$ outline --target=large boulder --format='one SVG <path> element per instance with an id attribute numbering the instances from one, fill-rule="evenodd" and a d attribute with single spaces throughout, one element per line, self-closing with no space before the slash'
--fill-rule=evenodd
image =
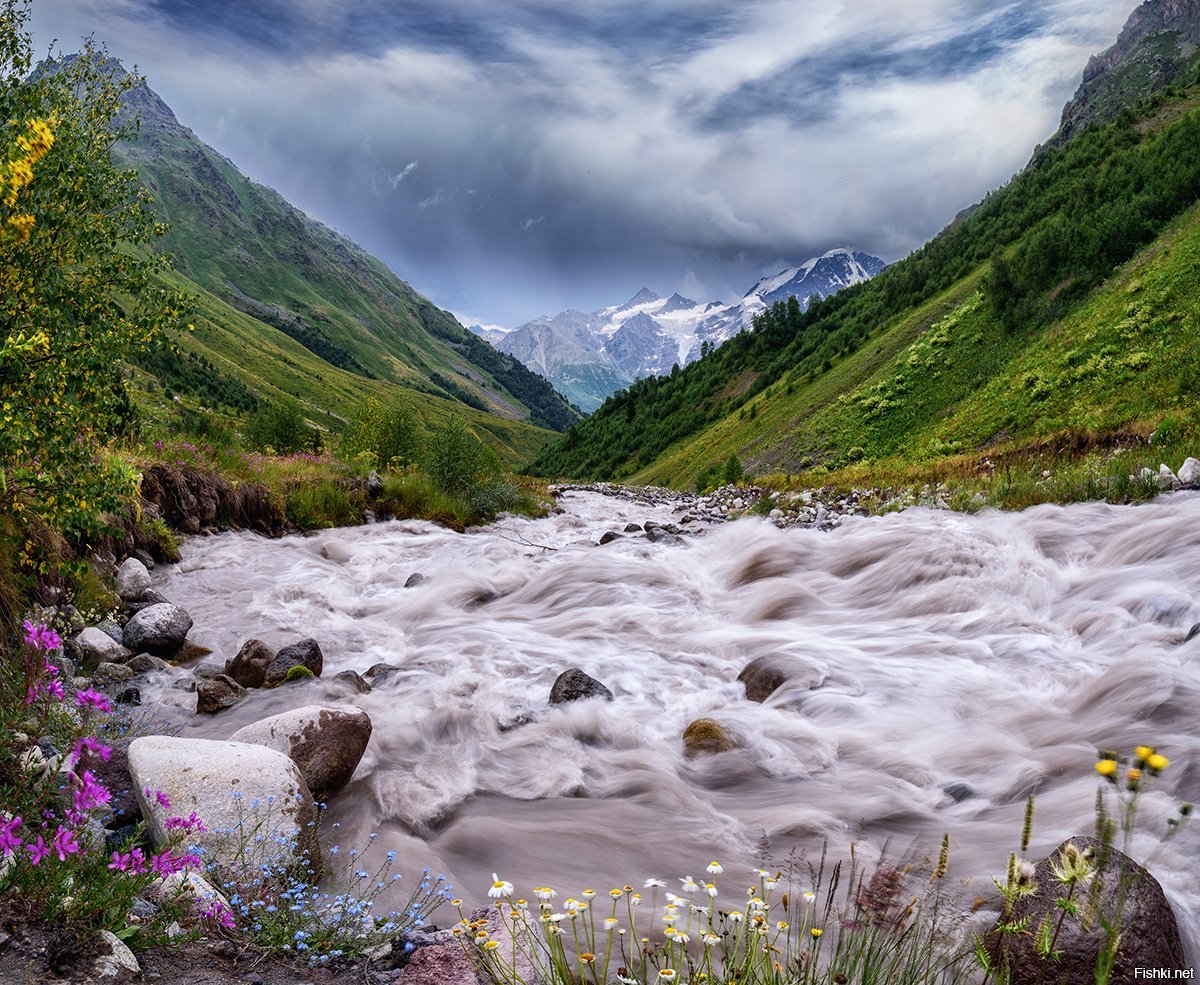
<path id="1" fill-rule="evenodd" d="M 197 713 L 204 714 L 213 714 L 236 704 L 248 695 L 248 691 L 227 675 L 219 673 L 211 677 L 198 677 L 196 681 Z"/>
<path id="2" fill-rule="evenodd" d="M 131 658 L 134 652 L 117 642 L 109 635 L 97 627 L 85 627 L 74 639 L 82 662 L 93 666 L 102 663 L 123 663 Z"/>
<path id="3" fill-rule="evenodd" d="M 595 697 L 603 697 L 607 700 L 613 700 L 613 694 L 607 687 L 580 669 L 572 668 L 560 674 L 552 685 L 549 700 L 551 704 L 560 704 Z"/>
<path id="4" fill-rule="evenodd" d="M 712 720 L 703 718 L 694 721 L 688 725 L 682 736 L 685 755 L 692 757 L 703 754 L 724 752 L 736 748 L 737 744 L 730 737 L 722 725 Z"/>
<path id="5" fill-rule="evenodd" d="M 1179 481 L 1186 485 L 1192 485 L 1200 483 L 1200 461 L 1193 457 L 1188 457 L 1181 466 L 1177 474 Z"/>
<path id="6" fill-rule="evenodd" d="M 226 663 L 224 672 L 244 688 L 259 688 L 263 686 L 268 668 L 275 657 L 275 651 L 264 642 L 257 639 L 248 639 L 233 658 Z"/>
<path id="7" fill-rule="evenodd" d="M 145 652 L 160 656 L 171 656 L 179 650 L 192 626 L 192 619 L 185 610 L 170 603 L 155 603 L 137 612 L 126 625 L 124 632 L 125 645 L 136 653 Z"/>
<path id="8" fill-rule="evenodd" d="M 241 728 L 230 736 L 230 741 L 250 743 L 275 749 L 288 755 L 297 765 L 310 790 L 318 800 L 324 800 L 342 789 L 350 780 L 366 749 L 372 730 L 371 718 L 358 707 L 335 707 L 307 706 L 277 715 Z"/>
<path id="9" fill-rule="evenodd" d="M 311 638 L 307 638 L 284 647 L 278 651 L 266 669 L 263 685 L 267 687 L 273 687 L 284 682 L 290 670 L 294 667 L 304 667 L 315 676 L 320 676 L 323 669 L 323 656 L 317 641 Z"/>
<path id="10" fill-rule="evenodd" d="M 207 861 L 253 868 L 262 863 L 290 869 L 306 861 L 319 862 L 315 835 L 316 805 L 294 761 L 277 750 L 245 743 L 164 736 L 135 738 L 128 750 L 129 768 L 151 840 L 156 847 L 165 844 L 171 835 L 165 821 L 172 817 L 187 817 L 194 811 L 207 830 L 188 833 L 188 841 L 202 849 Z M 245 851 L 263 853 L 263 859 L 244 857 Z M 160 791 L 171 805 L 165 808 L 157 796 Z"/>
<path id="11" fill-rule="evenodd" d="M 1121 895 L 1120 945 L 1110 979 L 1114 982 L 1134 982 L 1136 968 L 1173 970 L 1187 969 L 1176 919 L 1159 883 L 1150 873 L 1123 853 L 1110 848 L 1099 876 L 1101 883 L 1098 893 L 1081 883 L 1074 894 L 1080 908 L 1080 919 L 1065 918 L 1055 945 L 1061 956 L 1046 968 L 1034 948 L 1034 933 L 1006 935 L 1003 939 L 1013 985 L 1033 985 L 1040 982 L 1052 982 L 1056 985 L 1093 985 L 1097 961 L 1106 938 L 1097 915 L 1089 912 L 1089 902 L 1096 899 L 1100 917 L 1114 919 Z M 1029 918 L 1034 929 L 1047 914 L 1055 926 L 1061 911 L 1056 901 L 1066 895 L 1066 887 L 1054 879 L 1051 868 L 1069 843 L 1081 850 L 1091 849 L 1101 859 L 1105 853 L 1100 841 L 1082 835 L 1062 844 L 1036 867 L 1037 892 L 1016 902 L 1010 919 L 1011 923 Z M 998 954 L 1001 942 L 993 932 L 993 954 Z"/>
<path id="12" fill-rule="evenodd" d="M 138 558 L 129 557 L 118 567 L 116 582 L 117 592 L 121 599 L 127 601 L 136 601 L 141 599 L 143 595 L 151 586 L 151 579 L 148 569 Z"/>

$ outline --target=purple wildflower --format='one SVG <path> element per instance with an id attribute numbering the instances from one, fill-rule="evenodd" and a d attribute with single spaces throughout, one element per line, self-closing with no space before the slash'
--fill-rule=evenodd
<path id="1" fill-rule="evenodd" d="M 76 811 L 84 812 L 111 802 L 112 794 L 95 776 L 90 770 L 85 770 L 80 778 L 81 788 L 75 792 L 74 805 Z"/>
<path id="2" fill-rule="evenodd" d="M 7 856 L 13 853 L 23 844 L 23 840 L 15 835 L 15 831 L 22 823 L 22 818 L 18 816 L 6 822 L 0 822 L 0 855 Z"/>
<path id="3" fill-rule="evenodd" d="M 156 800 L 159 805 L 164 809 L 170 809 L 171 805 L 168 796 L 161 789 L 153 790 L 147 786 L 143 792 L 147 800 L 152 798 Z"/>
<path id="4" fill-rule="evenodd" d="M 31 863 L 35 867 L 47 856 L 51 853 L 51 847 L 46 845 L 41 835 L 38 835 L 35 842 L 26 842 L 25 847 L 30 857 Z"/>
<path id="5" fill-rule="evenodd" d="M 76 854 L 81 850 L 74 831 L 67 827 L 60 826 L 57 831 L 53 840 L 53 847 L 60 860 L 65 860 L 68 855 Z"/>
<path id="6" fill-rule="evenodd" d="M 81 708 L 94 708 L 102 712 L 107 713 L 111 711 L 111 706 L 105 695 L 98 691 L 90 688 L 76 692 L 76 705 Z"/>
<path id="7" fill-rule="evenodd" d="M 85 736 L 79 740 L 73 748 L 71 755 L 73 761 L 77 763 L 82 759 L 85 752 L 99 756 L 101 760 L 106 762 L 110 760 L 112 751 L 111 747 L 102 743 L 92 736 Z"/>

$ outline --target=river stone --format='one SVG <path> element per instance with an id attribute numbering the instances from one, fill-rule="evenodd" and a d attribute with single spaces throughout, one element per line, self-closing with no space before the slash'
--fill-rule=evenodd
<path id="1" fill-rule="evenodd" d="M 145 592 L 151 587 L 151 578 L 149 572 L 143 563 L 134 557 L 124 559 L 117 572 L 116 585 L 118 594 L 122 600 L 131 601 L 140 600 Z"/>
<path id="2" fill-rule="evenodd" d="M 1198 635 L 1200 635 L 1200 623 L 1196 623 L 1191 627 L 1184 640 L 1185 643 L 1190 641 Z"/>
<path id="3" fill-rule="evenodd" d="M 122 683 L 128 681 L 134 676 L 135 672 L 124 664 L 112 662 L 102 662 L 96 665 L 94 677 L 106 682 Z"/>
<path id="4" fill-rule="evenodd" d="M 146 652 L 160 656 L 169 656 L 179 650 L 192 626 L 192 619 L 184 609 L 169 603 L 156 603 L 137 612 L 125 627 L 124 636 L 126 646 L 134 652 Z"/>
<path id="5" fill-rule="evenodd" d="M 1188 485 L 1192 485 L 1200 482 L 1200 461 L 1193 457 L 1189 457 L 1184 462 L 1178 471 L 1177 476 L 1181 483 Z"/>
<path id="6" fill-rule="evenodd" d="M 168 669 L 168 664 L 163 660 L 150 654 L 143 653 L 134 657 L 127 662 L 126 666 L 136 674 L 142 674 L 162 671 Z"/>
<path id="7" fill-rule="evenodd" d="M 141 969 L 131 950 L 112 931 L 100 930 L 96 941 L 97 956 L 92 971 L 93 976 L 98 979 L 115 978 L 127 973 L 139 976 Z"/>
<path id="8" fill-rule="evenodd" d="M 123 663 L 133 656 L 134 652 L 117 642 L 109 635 L 97 627 L 86 627 L 74 639 L 83 662 L 92 665 L 103 663 Z"/>
<path id="9" fill-rule="evenodd" d="M 341 564 L 349 562 L 353 556 L 352 552 L 344 542 L 330 537 L 325 541 L 320 548 L 319 552 L 323 558 Z"/>
<path id="10" fill-rule="evenodd" d="M 737 747 L 722 725 L 710 719 L 699 719 L 689 723 L 682 736 L 685 754 L 690 758 L 701 754 L 725 752 Z"/>
<path id="11" fill-rule="evenodd" d="M 241 728 L 230 736 L 230 741 L 251 743 L 275 749 L 288 755 L 297 765 L 309 789 L 318 800 L 325 800 L 345 787 L 350 780 L 366 749 L 372 730 L 371 718 L 361 709 L 353 706 L 341 707 L 323 707 L 314 705 L 288 711 Z"/>
<path id="12" fill-rule="evenodd" d="M 599 538 L 599 545 L 604 545 L 616 540 L 623 539 L 624 535 L 620 533 L 612 531 L 608 531 Z"/>
<path id="13" fill-rule="evenodd" d="M 171 834 L 165 827 L 167 817 L 188 816 L 194 811 L 202 821 L 207 831 L 189 833 L 188 840 L 203 850 L 207 861 L 252 866 L 259 860 L 242 858 L 244 847 L 253 852 L 256 843 L 268 854 L 280 853 L 279 863 L 288 869 L 300 865 L 306 857 L 318 860 L 315 832 L 316 806 L 296 764 L 283 753 L 256 744 L 165 736 L 138 737 L 129 745 L 128 758 L 135 792 L 147 821 L 147 831 L 154 846 L 163 846 Z M 170 809 L 160 806 L 155 791 L 160 791 L 170 800 Z"/>
<path id="14" fill-rule="evenodd" d="M 419 572 L 413 572 L 406 580 L 403 587 L 407 589 L 418 586 L 428 580 L 426 576 Z"/>
<path id="15" fill-rule="evenodd" d="M 628 522 L 624 528 L 624 532 L 628 533 L 640 532 L 644 529 L 641 525 L 635 522 Z"/>
<path id="16" fill-rule="evenodd" d="M 588 698 L 603 696 L 607 700 L 613 700 L 613 694 L 607 687 L 578 668 L 571 668 L 561 673 L 552 686 L 549 699 L 551 704 L 560 704 Z"/>
<path id="17" fill-rule="evenodd" d="M 323 656 L 317 641 L 311 638 L 307 638 L 284 647 L 278 651 L 266 670 L 263 686 L 272 687 L 284 682 L 289 670 L 297 666 L 303 666 L 315 676 L 320 676 L 323 669 Z"/>
<path id="18" fill-rule="evenodd" d="M 779 654 L 768 654 L 754 658 L 743 668 L 737 679 L 744 684 L 747 699 L 762 703 L 785 682 L 796 681 L 811 689 L 819 686 L 824 679 L 824 674 L 810 662 L 797 657 Z"/>
<path id="19" fill-rule="evenodd" d="M 258 688 L 263 686 L 267 670 L 275 656 L 275 651 L 264 642 L 257 639 L 248 639 L 233 658 L 226 663 L 225 672 L 241 686 L 247 688 Z"/>
<path id="20" fill-rule="evenodd" d="M 1121 942 L 1111 977 L 1111 982 L 1134 982 L 1136 968 L 1181 969 L 1191 967 L 1186 964 L 1176 919 L 1158 881 L 1142 867 L 1117 850 L 1109 849 L 1108 861 L 1099 877 L 1104 881 L 1099 897 L 1100 913 L 1111 920 L 1115 913 L 1119 881 L 1124 870 L 1128 883 L 1121 916 Z M 1105 936 L 1098 920 L 1084 921 L 1066 919 L 1055 945 L 1062 957 L 1046 970 L 1033 948 L 1033 935 L 1008 935 L 1012 985 L 1031 985 L 1048 980 L 1060 985 L 1093 985 L 1095 967 Z M 1019 921 L 1030 916 L 1035 927 L 1046 913 L 1057 923 L 1057 900 L 1066 893 L 1063 886 L 1052 878 L 1051 863 L 1071 841 L 1081 850 L 1090 848 L 1098 854 L 1104 850 L 1099 840 L 1082 835 L 1063 843 L 1036 867 L 1037 892 L 1015 903 L 1010 920 Z M 1082 916 L 1088 897 L 1078 890 Z M 996 936 L 993 930 L 992 941 L 996 948 Z"/>
<path id="21" fill-rule="evenodd" d="M 478 981 L 471 958 L 456 938 L 446 942 L 417 948 L 412 954 L 407 963 L 393 981 L 394 985 L 477 985 Z"/>
<path id="22" fill-rule="evenodd" d="M 117 643 L 123 645 L 124 636 L 122 626 L 113 619 L 107 618 L 96 623 L 95 627 L 107 635 Z"/>
<path id="23" fill-rule="evenodd" d="M 1166 490 L 1180 487 L 1181 482 L 1169 466 L 1164 463 L 1159 465 L 1158 480 L 1160 489 Z"/>
<path id="24" fill-rule="evenodd" d="M 196 683 L 197 705 L 197 714 L 214 714 L 219 711 L 232 706 L 242 700 L 248 695 L 248 691 L 226 674 L 218 674 L 212 677 L 198 679 Z"/>
<path id="25" fill-rule="evenodd" d="M 352 670 L 344 670 L 333 676 L 332 680 L 342 683 L 346 685 L 358 693 L 364 694 L 372 692 L 372 687 L 356 672 Z"/>

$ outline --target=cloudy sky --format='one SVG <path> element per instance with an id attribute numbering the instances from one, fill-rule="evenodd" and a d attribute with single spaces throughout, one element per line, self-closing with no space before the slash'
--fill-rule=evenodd
<path id="1" fill-rule="evenodd" d="M 129 66 L 135 62 L 184 123 L 249 174 L 380 256 L 416 288 L 466 321 L 512 326 L 569 307 L 587 310 L 624 300 L 645 284 L 663 295 L 678 289 L 698 300 L 730 300 L 763 275 L 840 245 L 859 247 L 892 261 L 908 253 L 1024 164 L 1034 146 L 1052 132 L 1090 54 L 1111 44 L 1136 0 L 333 0 L 34 0 L 33 26 L 39 49 L 56 38 L 65 51 L 91 33 Z"/>

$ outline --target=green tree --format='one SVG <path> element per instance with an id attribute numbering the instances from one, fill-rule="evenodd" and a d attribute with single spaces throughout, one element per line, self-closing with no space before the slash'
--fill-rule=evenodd
<path id="1" fill-rule="evenodd" d="M 424 467 L 438 488 L 451 495 L 470 496 L 497 479 L 500 473 L 500 462 L 495 452 L 481 443 L 468 428 L 464 420 L 457 415 L 453 415 L 432 434 Z"/>
<path id="2" fill-rule="evenodd" d="M 722 479 L 726 485 L 731 485 L 740 482 L 744 477 L 744 470 L 742 465 L 736 454 L 731 453 L 724 463 L 722 473 Z"/>
<path id="3" fill-rule="evenodd" d="M 398 399 L 386 405 L 378 397 L 370 396 L 357 408 L 342 438 L 341 449 L 344 457 L 351 458 L 364 453 L 369 456 L 369 464 L 375 468 L 403 467 L 417 460 L 420 456 L 421 444 L 420 426 L 412 407 L 406 400 Z"/>
<path id="4" fill-rule="evenodd" d="M 133 136 L 137 124 L 118 121 L 122 96 L 142 80 L 116 71 L 104 51 L 88 43 L 82 53 L 42 67 L 32 74 L 27 1 L 5 0 L 0 5 L 0 236 L 0 521 L 0 536 L 20 538 L 21 561 L 31 561 L 29 531 L 40 524 L 83 540 L 102 529 L 102 515 L 126 502 L 136 489 L 137 473 L 104 449 L 131 413 L 124 380 L 125 359 L 168 327 L 186 324 L 190 301 L 182 292 L 166 289 L 156 275 L 166 263 L 147 249 L 166 229 L 154 219 L 134 172 L 117 169 L 109 153 L 115 141 Z"/>
<path id="5" fill-rule="evenodd" d="M 248 443 L 257 448 L 283 455 L 304 451 L 318 451 L 320 444 L 320 433 L 310 426 L 298 401 L 291 398 L 285 398 L 277 403 L 268 405 L 257 412 L 249 419 L 245 431 L 245 436 Z"/>

